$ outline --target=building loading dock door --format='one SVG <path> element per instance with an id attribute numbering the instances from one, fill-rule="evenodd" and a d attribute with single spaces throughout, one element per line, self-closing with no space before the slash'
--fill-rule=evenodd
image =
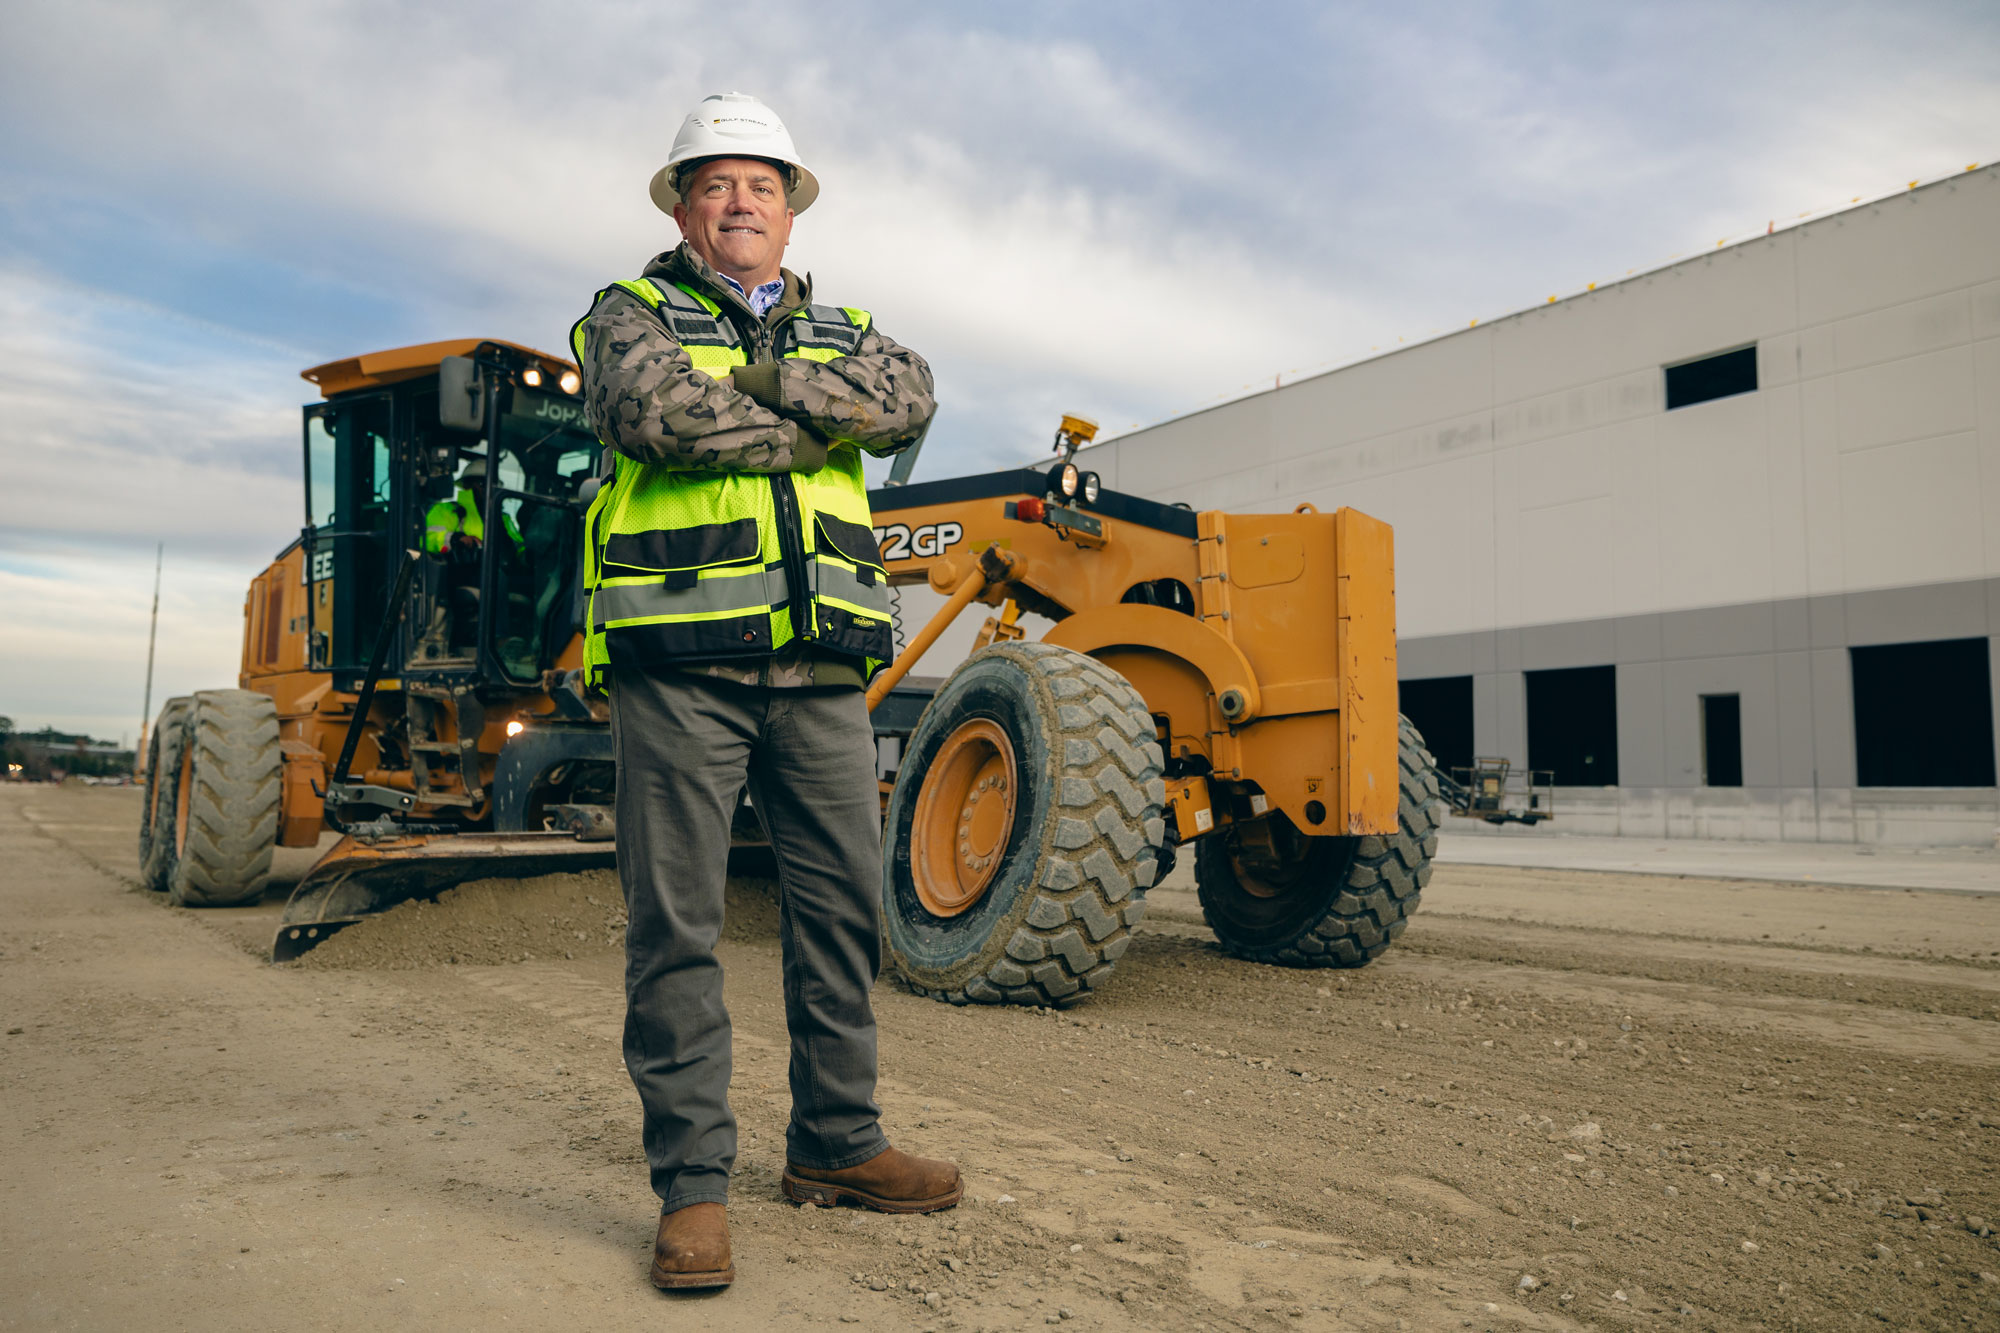
<path id="1" fill-rule="evenodd" d="M 1551 771 L 1555 786 L 1613 786 L 1618 785 L 1616 668 L 1603 666 L 1525 672 L 1529 766 L 1533 769 Z"/>
<path id="2" fill-rule="evenodd" d="M 1449 773 L 1472 766 L 1474 755 L 1474 710 L 1473 677 L 1463 676 L 1400 681 L 1400 712 L 1419 730 L 1440 772 Z"/>
<path id="3" fill-rule="evenodd" d="M 1858 786 L 1867 787 L 1993 787 L 1997 778 L 1989 642 L 1978 638 L 1850 648 Z"/>

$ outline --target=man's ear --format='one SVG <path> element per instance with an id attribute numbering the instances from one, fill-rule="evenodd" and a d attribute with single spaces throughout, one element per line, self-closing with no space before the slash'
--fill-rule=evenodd
<path id="1" fill-rule="evenodd" d="M 671 215 L 685 239 L 687 226 L 686 222 L 687 212 L 685 204 L 677 202 L 673 207 Z"/>

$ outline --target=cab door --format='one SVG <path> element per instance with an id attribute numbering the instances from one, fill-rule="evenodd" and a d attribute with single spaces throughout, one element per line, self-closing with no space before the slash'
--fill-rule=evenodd
<path id="1" fill-rule="evenodd" d="M 310 609 L 310 661 L 313 669 L 333 672 L 339 689 L 364 673 L 388 592 L 393 514 L 393 413 L 390 395 L 376 392 L 306 406 L 303 417 L 306 509 L 304 574 Z"/>

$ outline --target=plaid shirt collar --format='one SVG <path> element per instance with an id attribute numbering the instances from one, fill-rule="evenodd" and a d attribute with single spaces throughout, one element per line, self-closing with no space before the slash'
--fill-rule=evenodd
<path id="1" fill-rule="evenodd" d="M 785 285 L 782 277 L 760 284 L 748 293 L 738 281 L 726 274 L 718 274 L 731 288 L 744 297 L 755 315 L 761 319 L 783 295 Z"/>

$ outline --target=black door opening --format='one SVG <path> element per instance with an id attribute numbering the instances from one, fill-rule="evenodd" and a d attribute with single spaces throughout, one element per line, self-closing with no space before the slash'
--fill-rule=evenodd
<path id="1" fill-rule="evenodd" d="M 1988 640 L 1979 638 L 1851 648 L 1851 657 L 1858 785 L 1866 787 L 1989 787 L 1995 785 L 1994 722 Z"/>
<path id="2" fill-rule="evenodd" d="M 1474 749 L 1473 677 L 1463 676 L 1400 681 L 1399 687 L 1401 712 L 1418 728 L 1440 771 L 1450 777 L 1457 768 L 1471 768 Z"/>
<path id="3" fill-rule="evenodd" d="M 1601 666 L 1526 672 L 1528 755 L 1530 768 L 1552 771 L 1555 786 L 1616 786 L 1618 780 L 1616 694 L 1616 669 L 1612 666 Z"/>
<path id="4" fill-rule="evenodd" d="M 1743 783 L 1740 702 L 1740 694 L 1719 694 L 1700 696 L 1702 739 L 1702 765 L 1703 785 L 1711 787 L 1741 787 Z"/>

